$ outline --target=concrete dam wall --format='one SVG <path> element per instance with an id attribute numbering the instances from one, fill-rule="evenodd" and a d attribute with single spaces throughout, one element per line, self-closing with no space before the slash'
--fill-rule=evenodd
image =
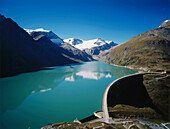
<path id="1" fill-rule="evenodd" d="M 143 84 L 143 75 L 145 74 L 136 74 L 128 76 L 119 79 L 113 82 L 110 87 L 107 96 L 107 106 L 109 107 L 113 107 L 118 104 L 124 104 L 133 106 L 138 107 L 153 107 L 152 101 L 149 96 L 144 85 Z"/>
<path id="2" fill-rule="evenodd" d="M 102 106 L 104 115 L 103 114 L 104 120 L 104 121 L 108 123 L 112 122 L 112 120 L 109 116 L 108 109 L 108 107 L 113 107 L 117 105 L 118 104 L 123 104 L 138 107 L 148 107 L 155 108 L 154 104 L 152 102 L 151 98 L 150 98 L 146 89 L 143 83 L 143 75 L 147 73 L 139 73 L 137 74 L 136 74 L 125 76 L 114 81 L 107 87 L 104 93 L 103 98 L 103 102 Z"/>

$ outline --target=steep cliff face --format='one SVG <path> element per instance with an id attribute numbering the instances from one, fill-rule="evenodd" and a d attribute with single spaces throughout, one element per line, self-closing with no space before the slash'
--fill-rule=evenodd
<path id="1" fill-rule="evenodd" d="M 42 69 L 42 68 L 47 66 L 62 65 L 71 63 L 75 63 L 78 62 L 73 59 L 71 59 L 64 55 L 61 51 L 61 47 L 53 43 L 47 38 L 43 36 L 41 36 L 36 40 L 33 39 L 27 32 L 17 25 L 13 20 L 9 18 L 5 18 L 4 16 L 0 15 L 0 37 L 1 35 L 0 42 L 0 64 L 1 68 L 0 75 L 1 77 L 14 75 L 19 73 L 32 71 Z"/>
<path id="2" fill-rule="evenodd" d="M 167 24 L 162 23 L 162 25 L 158 28 L 151 30 L 132 38 L 131 40 L 127 42 L 117 46 L 113 49 L 111 50 L 106 59 L 107 64 L 108 63 L 125 66 L 129 66 L 139 68 L 144 67 L 142 68 L 155 69 L 170 69 L 170 64 L 169 66 L 170 60 L 170 31 L 169 24 L 165 23 Z"/>

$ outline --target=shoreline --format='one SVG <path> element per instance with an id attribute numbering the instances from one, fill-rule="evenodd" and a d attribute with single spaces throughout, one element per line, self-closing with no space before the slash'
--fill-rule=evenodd
<path id="1" fill-rule="evenodd" d="M 104 61 L 104 63 L 106 63 L 106 64 L 114 65 L 114 66 L 118 66 L 118 67 L 125 67 L 125 68 L 129 68 L 129 69 L 136 69 L 139 70 L 138 73 L 140 72 L 140 70 L 143 70 L 147 72 L 148 71 L 148 68 L 145 67 L 122 66 L 122 65 L 116 65 L 116 64 L 107 63 Z M 142 71 L 141 72 L 142 72 Z"/>

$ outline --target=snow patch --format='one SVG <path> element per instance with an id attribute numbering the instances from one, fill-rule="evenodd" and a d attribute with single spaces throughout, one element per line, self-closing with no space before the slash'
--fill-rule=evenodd
<path id="1" fill-rule="evenodd" d="M 169 22 L 170 20 L 166 20 L 163 22 Z"/>
<path id="2" fill-rule="evenodd" d="M 33 32 L 50 32 L 50 30 L 44 30 L 43 28 L 39 28 L 34 30 L 28 29 L 24 29 L 27 33 L 31 34 Z"/>

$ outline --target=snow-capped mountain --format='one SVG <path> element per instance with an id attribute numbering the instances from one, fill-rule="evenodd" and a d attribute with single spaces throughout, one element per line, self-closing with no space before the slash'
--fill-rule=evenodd
<path id="1" fill-rule="evenodd" d="M 90 40 L 83 40 L 74 38 L 70 38 L 68 39 L 64 39 L 64 42 L 66 42 L 81 50 L 90 49 L 94 47 L 97 47 L 102 46 L 108 44 L 109 44 L 114 41 L 106 41 L 99 38 Z"/>
<path id="2" fill-rule="evenodd" d="M 56 34 L 49 30 L 44 30 L 43 28 L 39 28 L 39 29 L 32 30 L 28 29 L 23 29 L 27 32 L 36 40 L 38 40 L 41 36 L 42 35 L 46 36 L 48 38 L 54 43 L 65 49 L 70 50 L 68 51 L 72 50 L 73 53 L 77 52 L 82 53 L 81 51 L 83 51 L 89 55 L 92 56 L 96 55 L 98 56 L 102 50 L 103 51 L 108 50 L 117 44 L 112 41 L 107 41 L 103 40 L 100 38 L 89 40 L 84 40 L 75 38 L 71 38 L 65 39 L 64 40 L 57 36 Z"/>
<path id="3" fill-rule="evenodd" d="M 76 60 L 80 62 L 85 61 L 89 61 L 93 60 L 93 58 L 85 52 L 80 50 L 80 49 L 75 48 L 74 46 L 68 43 L 66 43 L 62 40 L 64 39 L 62 39 L 56 35 L 56 34 L 49 30 L 45 30 L 42 28 L 38 28 L 40 29 L 33 30 L 25 29 L 25 32 L 26 30 L 29 34 L 30 35 L 36 40 L 39 40 L 37 39 L 41 38 L 42 35 L 48 38 L 49 39 L 56 45 L 56 44 L 62 48 L 64 48 L 61 51 L 66 54 L 66 55 L 72 57 L 70 58 L 75 58 Z"/>
<path id="4" fill-rule="evenodd" d="M 50 39 L 52 42 L 57 44 L 64 43 L 63 39 L 62 39 L 54 33 L 53 32 L 49 30 L 45 30 L 42 28 L 37 28 L 39 29 L 32 30 L 28 29 L 24 29 L 25 31 L 29 33 L 29 35 L 31 35 L 34 39 L 38 39 L 36 38 L 39 37 L 41 35 L 43 35 Z"/>
<path id="5" fill-rule="evenodd" d="M 81 50 L 85 51 L 86 53 L 92 56 L 93 56 L 93 58 L 97 59 L 101 59 L 103 58 L 99 58 L 100 53 L 102 52 L 110 49 L 117 45 L 117 44 L 112 41 L 107 41 L 103 40 L 100 38 L 95 39 L 91 40 L 83 40 L 74 38 L 70 38 L 68 39 L 64 39 L 64 42 L 66 42 Z"/>
<path id="6" fill-rule="evenodd" d="M 170 28 L 170 20 L 165 20 L 159 27 L 159 28 L 163 27 Z"/>
<path id="7" fill-rule="evenodd" d="M 84 43 L 83 42 L 83 40 L 74 38 L 67 38 L 69 39 L 64 39 L 64 42 L 68 43 L 74 46 L 80 44 Z"/>

